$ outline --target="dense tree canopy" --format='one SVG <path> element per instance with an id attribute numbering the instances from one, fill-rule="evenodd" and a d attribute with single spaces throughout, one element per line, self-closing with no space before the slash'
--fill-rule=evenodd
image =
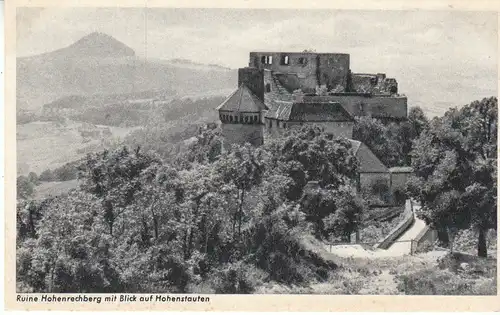
<path id="1" fill-rule="evenodd" d="M 197 136 L 185 148 L 180 160 L 166 162 L 153 153 L 144 151 L 139 147 L 105 151 L 88 155 L 78 167 L 79 187 L 65 195 L 39 202 L 29 200 L 29 190 L 24 192 L 25 201 L 18 203 L 18 286 L 20 291 L 57 292 L 187 292 L 205 289 L 209 292 L 244 293 L 253 291 L 252 277 L 243 275 L 262 275 L 263 279 L 294 283 L 325 277 L 326 264 L 319 259 L 311 260 L 301 248 L 300 241 L 304 235 L 314 233 L 319 237 L 346 237 L 356 229 L 362 207 L 352 188 L 358 163 L 352 153 L 349 140 L 337 139 L 318 128 L 307 127 L 286 136 L 284 141 L 271 142 L 260 148 L 245 145 L 223 150 L 217 128 L 202 128 Z M 311 198 L 303 191 L 308 181 L 318 182 L 319 195 Z M 314 201 L 323 205 L 319 213 L 315 208 Z"/>
<path id="2" fill-rule="evenodd" d="M 356 120 L 353 131 L 353 139 L 358 140 L 366 144 L 373 152 L 387 167 L 402 166 L 409 166 L 411 162 L 410 152 L 412 148 L 413 141 L 428 127 L 429 123 L 427 118 L 420 107 L 412 107 L 409 111 L 407 120 L 400 122 L 395 122 L 385 123 L 377 119 L 365 116 L 356 118 Z"/>
<path id="3" fill-rule="evenodd" d="M 451 109 L 442 117 L 432 119 L 429 128 L 425 129 L 415 143 L 412 152 L 412 164 L 415 174 L 409 183 L 409 191 L 412 196 L 421 202 L 423 206 L 422 216 L 431 224 L 439 228 L 447 229 L 452 246 L 454 236 L 458 230 L 472 226 L 479 231 L 478 248 L 478 255 L 486 256 L 485 232 L 490 228 L 496 228 L 496 183 L 497 121 L 497 98 L 488 98 L 480 101 L 476 101 L 460 109 Z"/>

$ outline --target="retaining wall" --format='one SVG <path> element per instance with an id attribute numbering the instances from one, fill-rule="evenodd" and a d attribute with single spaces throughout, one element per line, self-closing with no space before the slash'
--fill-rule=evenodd
<path id="1" fill-rule="evenodd" d="M 412 241 L 411 250 L 411 254 L 413 254 L 421 250 L 426 243 L 434 244 L 438 238 L 437 231 L 433 229 L 428 226 L 426 226 Z"/>
<path id="2" fill-rule="evenodd" d="M 387 249 L 410 227 L 412 226 L 415 220 L 412 208 L 411 200 L 407 200 L 405 207 L 405 218 L 383 239 L 375 246 L 376 248 Z"/>

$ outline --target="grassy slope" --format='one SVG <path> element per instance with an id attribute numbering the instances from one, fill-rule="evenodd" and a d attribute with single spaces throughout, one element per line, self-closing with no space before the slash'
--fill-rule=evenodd
<path id="1" fill-rule="evenodd" d="M 459 257 L 451 258 L 446 252 L 436 251 L 410 256 L 371 259 L 367 258 L 342 258 L 330 253 L 324 249 L 323 244 L 312 237 L 302 239 L 302 246 L 316 253 L 325 260 L 333 262 L 339 266 L 338 270 L 330 272 L 328 281 L 313 283 L 305 287 L 283 285 L 273 282 L 262 285 L 256 292 L 260 294 L 354 294 L 377 295 L 404 294 L 496 294 L 496 259 L 483 259 L 476 257 L 469 258 L 474 262 L 468 262 L 467 271 L 459 267 L 464 260 Z"/>
<path id="2" fill-rule="evenodd" d="M 87 141 L 77 132 L 82 123 L 73 122 L 69 122 L 65 125 L 58 125 L 52 122 L 34 122 L 17 126 L 17 166 L 18 175 L 25 175 L 32 170 L 38 174 L 47 169 L 52 169 L 68 162 L 77 160 L 82 157 L 88 152 L 94 151 L 102 146 L 100 139 L 94 139 Z M 129 128 L 109 127 L 116 141 L 123 138 L 135 128 Z"/>
<path id="3" fill-rule="evenodd" d="M 56 196 L 67 192 L 70 190 L 78 187 L 78 183 L 77 180 L 69 180 L 71 181 L 55 182 L 43 182 L 35 188 L 35 196 L 34 198 L 39 200 L 53 196 Z"/>

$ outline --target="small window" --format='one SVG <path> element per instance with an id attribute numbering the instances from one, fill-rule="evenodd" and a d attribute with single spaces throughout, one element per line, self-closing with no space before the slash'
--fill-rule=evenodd
<path id="1" fill-rule="evenodd" d="M 229 116 L 230 119 L 229 119 L 231 123 L 233 120 L 233 116 Z"/>
<path id="2" fill-rule="evenodd" d="M 271 87 L 270 83 L 267 83 L 266 86 L 266 91 L 267 93 L 271 92 Z"/>
<path id="3" fill-rule="evenodd" d="M 261 63 L 263 64 L 267 64 L 271 65 L 272 63 L 272 58 L 273 60 L 272 56 L 262 56 L 261 59 Z"/>
<path id="4" fill-rule="evenodd" d="M 254 122 L 257 122 L 258 120 L 258 116 L 254 116 Z"/>
<path id="5" fill-rule="evenodd" d="M 248 116 L 246 116 L 244 117 L 245 123 L 248 123 Z"/>
<path id="6" fill-rule="evenodd" d="M 289 56 L 287 55 L 282 55 L 281 58 L 281 65 L 289 65 Z"/>
<path id="7" fill-rule="evenodd" d="M 298 63 L 302 65 L 306 64 L 306 59 L 305 57 L 301 57 L 298 59 Z"/>
<path id="8" fill-rule="evenodd" d="M 287 124 L 285 123 L 283 123 L 283 128 L 286 128 L 287 126 Z"/>
<path id="9" fill-rule="evenodd" d="M 239 119 L 239 117 L 237 116 L 235 116 L 235 122 L 238 123 Z"/>

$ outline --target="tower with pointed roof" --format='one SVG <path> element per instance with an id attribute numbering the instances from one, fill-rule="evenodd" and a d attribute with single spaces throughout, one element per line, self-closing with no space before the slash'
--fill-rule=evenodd
<path id="1" fill-rule="evenodd" d="M 244 84 L 240 84 L 239 88 L 234 92 L 220 105 L 217 108 L 224 138 L 224 145 L 227 147 L 234 143 L 238 144 L 249 143 L 257 146 L 263 144 L 263 130 L 264 126 L 263 122 L 264 114 L 268 109 L 264 103 Z"/>

